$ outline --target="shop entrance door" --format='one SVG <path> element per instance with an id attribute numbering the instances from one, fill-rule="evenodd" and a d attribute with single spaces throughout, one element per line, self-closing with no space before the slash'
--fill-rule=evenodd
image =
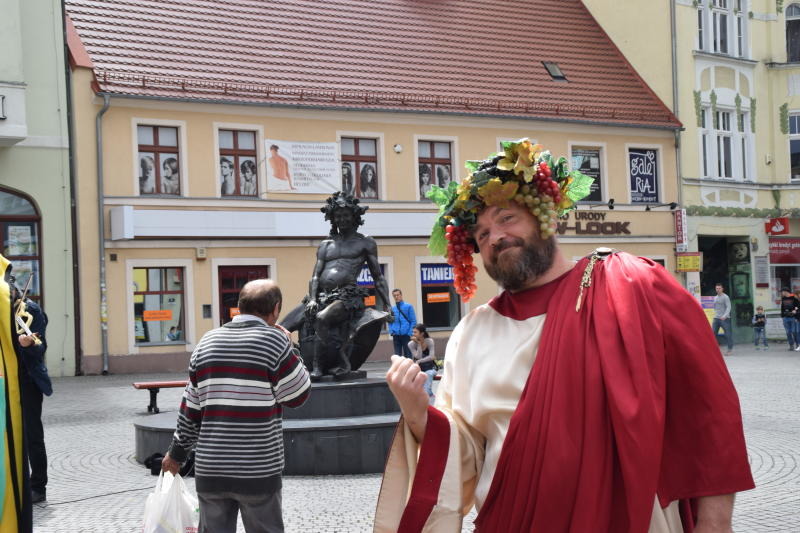
<path id="1" fill-rule="evenodd" d="M 752 332 L 751 321 L 753 310 L 753 286 L 751 266 L 750 247 L 747 237 L 718 237 L 700 236 L 699 241 L 699 248 L 703 253 L 703 270 L 701 274 L 701 295 L 706 296 L 715 296 L 715 283 L 722 283 L 731 301 L 732 310 L 731 315 L 734 343 L 752 343 Z"/>
<path id="2" fill-rule="evenodd" d="M 269 266 L 261 265 L 263 266 L 219 266 L 218 269 L 220 313 L 220 325 L 227 323 L 238 313 L 238 298 L 241 288 L 249 281 L 257 279 L 269 278 Z"/>

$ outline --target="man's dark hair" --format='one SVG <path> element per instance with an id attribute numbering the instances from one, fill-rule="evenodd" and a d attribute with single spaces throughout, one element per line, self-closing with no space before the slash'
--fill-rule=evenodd
<path id="1" fill-rule="evenodd" d="M 269 149 L 272 150 L 278 151 L 279 149 L 278 145 L 272 144 Z"/>
<path id="2" fill-rule="evenodd" d="M 402 291 L 398 288 L 396 288 L 392 290 L 392 294 L 395 294 L 393 293 L 398 292 L 402 294 Z"/>
<path id="3" fill-rule="evenodd" d="M 723 283 L 719 282 L 718 281 L 715 285 L 715 287 L 718 286 L 723 288 L 724 290 L 724 286 Z"/>
<path id="4" fill-rule="evenodd" d="M 369 207 L 359 205 L 359 199 L 355 198 L 351 195 L 342 191 L 337 191 L 326 200 L 326 204 L 320 209 L 325 215 L 325 220 L 330 221 L 331 225 L 331 236 L 338 234 L 338 229 L 334 222 L 334 214 L 336 210 L 341 208 L 350 210 L 354 216 L 356 228 L 364 223 L 362 216 L 367 211 Z"/>
<path id="5" fill-rule="evenodd" d="M 789 288 L 787 287 L 782 287 L 781 290 L 781 292 L 791 292 Z"/>
<path id="6" fill-rule="evenodd" d="M 246 284 L 241 291 L 239 296 L 238 305 L 240 313 L 264 316 L 268 315 L 273 312 L 275 306 L 282 303 L 282 294 L 278 285 L 272 282 L 268 283 L 255 283 L 252 281 Z M 253 280 L 259 282 L 269 281 L 267 280 Z"/>

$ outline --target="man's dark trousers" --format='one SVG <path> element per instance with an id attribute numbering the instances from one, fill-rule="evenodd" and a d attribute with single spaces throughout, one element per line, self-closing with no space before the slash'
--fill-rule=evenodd
<path id="1" fill-rule="evenodd" d="M 44 437 L 43 425 L 41 419 L 43 400 L 43 395 L 37 386 L 25 375 L 21 380 L 21 386 L 25 437 L 27 442 L 29 459 L 31 470 L 30 485 L 33 492 L 45 494 L 48 479 L 47 474 L 47 458 Z"/>
<path id="2" fill-rule="evenodd" d="M 412 357 L 411 352 L 408 345 L 411 339 L 410 335 L 392 335 L 393 342 L 394 346 L 394 354 L 398 355 L 402 355 L 405 357 L 410 358 Z"/>

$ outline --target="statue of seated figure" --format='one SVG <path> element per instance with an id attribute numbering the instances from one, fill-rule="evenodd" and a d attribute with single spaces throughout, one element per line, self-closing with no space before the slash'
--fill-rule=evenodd
<path id="1" fill-rule="evenodd" d="M 359 205 L 359 200 L 343 192 L 335 192 L 321 209 L 331 226 L 330 236 L 319 245 L 308 294 L 301 304 L 289 313 L 282 323 L 288 330 L 300 332 L 300 348 L 307 366 L 310 362 L 312 380 L 317 381 L 326 373 L 341 378 L 362 365 L 376 343 L 383 323 L 393 319 L 388 296 L 388 287 L 379 267 L 376 240 L 356 231 L 367 208 Z M 383 311 L 365 307 L 364 299 L 368 294 L 366 289 L 358 286 L 357 280 L 365 261 L 374 280 L 377 307 Z"/>

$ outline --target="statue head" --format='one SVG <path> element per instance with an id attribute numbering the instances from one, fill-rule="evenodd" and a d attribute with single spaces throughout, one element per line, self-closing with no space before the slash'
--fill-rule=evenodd
<path id="1" fill-rule="evenodd" d="M 347 210 L 352 214 L 355 229 L 363 223 L 362 215 L 367 211 L 368 207 L 359 205 L 360 200 L 345 192 L 337 191 L 326 200 L 326 204 L 320 209 L 325 215 L 325 220 L 330 221 L 331 225 L 331 235 L 335 235 L 339 233 L 339 229 L 335 221 L 334 215 L 339 210 Z"/>

